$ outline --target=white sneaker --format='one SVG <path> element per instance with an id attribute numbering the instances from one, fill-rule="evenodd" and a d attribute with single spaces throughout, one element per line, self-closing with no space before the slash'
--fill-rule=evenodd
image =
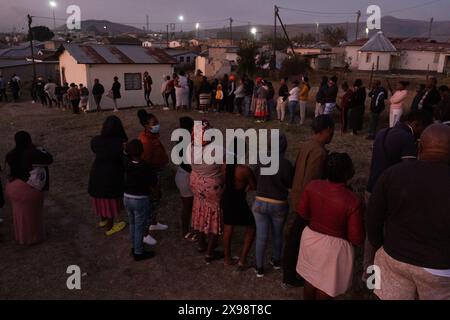
<path id="1" fill-rule="evenodd" d="M 152 237 L 151 235 L 146 235 L 148 236 L 144 237 L 143 242 L 148 245 L 152 246 L 157 244 L 157 240 Z"/>
<path id="2" fill-rule="evenodd" d="M 158 223 L 155 225 L 151 225 L 149 230 L 152 231 L 163 231 L 168 229 L 168 225 L 160 224 L 162 223 Z"/>
<path id="3" fill-rule="evenodd" d="M 114 109 L 113 112 L 119 112 L 119 109 Z"/>
<path id="4" fill-rule="evenodd" d="M 168 111 L 170 109 L 168 107 L 164 107 L 163 109 L 164 111 Z"/>

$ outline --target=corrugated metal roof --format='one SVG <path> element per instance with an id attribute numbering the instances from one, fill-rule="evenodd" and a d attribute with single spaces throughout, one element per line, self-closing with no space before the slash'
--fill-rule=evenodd
<path id="1" fill-rule="evenodd" d="M 361 47 L 360 51 L 363 52 L 397 52 L 396 48 L 387 37 L 385 37 L 382 31 L 378 31 L 374 36 L 369 39 L 369 41 Z"/>
<path id="2" fill-rule="evenodd" d="M 31 61 L 22 60 L 4 59 L 0 59 L 0 69 L 3 68 L 14 67 L 18 66 L 27 65 L 31 64 Z"/>
<path id="3" fill-rule="evenodd" d="M 178 62 L 175 60 L 162 50 L 155 48 L 145 48 L 140 46 L 130 45 L 113 45 L 91 44 L 65 44 L 64 47 L 74 58 L 79 64 L 175 64 Z"/>

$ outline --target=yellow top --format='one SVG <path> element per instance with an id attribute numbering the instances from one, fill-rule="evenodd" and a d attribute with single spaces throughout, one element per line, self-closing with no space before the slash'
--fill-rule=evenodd
<path id="1" fill-rule="evenodd" d="M 305 84 L 303 84 L 301 90 L 299 94 L 299 100 L 302 101 L 308 101 L 309 93 L 309 87 Z"/>

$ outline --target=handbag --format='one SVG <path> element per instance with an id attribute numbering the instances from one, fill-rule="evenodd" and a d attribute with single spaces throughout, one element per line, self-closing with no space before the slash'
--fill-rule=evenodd
<path id="1" fill-rule="evenodd" d="M 38 190 L 43 190 L 47 182 L 47 178 L 48 176 L 46 167 L 42 166 L 33 166 L 33 168 L 30 172 L 30 175 L 27 184 L 34 188 Z"/>

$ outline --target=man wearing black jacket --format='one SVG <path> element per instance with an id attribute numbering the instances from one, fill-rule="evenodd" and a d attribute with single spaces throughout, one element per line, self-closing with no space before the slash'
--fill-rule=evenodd
<path id="1" fill-rule="evenodd" d="M 332 76 L 328 82 L 328 86 L 325 90 L 325 105 L 324 114 L 328 115 L 329 114 L 333 114 L 334 110 L 336 106 L 336 101 L 338 93 L 337 80 L 339 79 L 335 76 Z"/>
<path id="2" fill-rule="evenodd" d="M 423 110 L 427 112 L 432 115 L 433 113 L 433 107 L 439 103 L 441 99 L 441 97 L 437 88 L 437 79 L 433 77 L 432 77 L 428 79 L 426 87 L 426 91 L 419 103 L 418 108 L 419 110 Z"/>
<path id="3" fill-rule="evenodd" d="M 382 300 L 450 300 L 450 178 L 450 128 L 442 124 L 436 124 L 426 128 L 421 137 L 418 160 L 400 163 L 386 170 L 377 182 L 369 201 L 367 223 L 368 239 L 375 248 L 380 248 L 376 254 L 375 265 L 379 268 L 381 284 L 374 292 Z"/>
<path id="4" fill-rule="evenodd" d="M 369 134 L 367 137 L 368 140 L 374 140 L 376 135 L 379 122 L 380 114 L 384 111 L 385 107 L 385 100 L 389 97 L 385 88 L 381 86 L 381 82 L 378 80 L 376 80 L 372 89 L 368 95 L 371 99 L 370 112 L 371 110 L 371 117 L 369 129 Z"/>

